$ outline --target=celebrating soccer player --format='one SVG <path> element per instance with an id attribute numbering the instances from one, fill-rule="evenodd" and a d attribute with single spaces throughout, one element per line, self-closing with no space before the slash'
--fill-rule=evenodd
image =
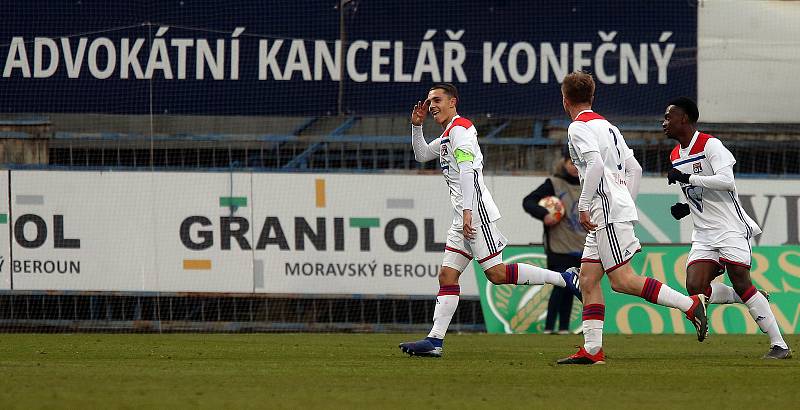
<path id="1" fill-rule="evenodd" d="M 689 98 L 682 97 L 669 102 L 662 125 L 667 137 L 677 140 L 679 144 L 671 152 L 670 160 L 673 167 L 668 174 L 668 184 L 679 183 L 687 203 L 677 203 L 670 208 L 673 216 L 677 221 L 691 213 L 693 222 L 692 245 L 687 261 L 686 289 L 690 293 L 705 293 L 711 303 L 744 303 L 761 330 L 769 336 L 771 347 L 764 359 L 786 359 L 791 357 L 791 351 L 782 336 L 767 298 L 753 286 L 750 276 L 752 238 L 761 233 L 760 228 L 745 212 L 740 205 L 734 179 L 733 166 L 737 161 L 719 139 L 707 134 L 701 133 L 696 128 L 699 112 L 697 105 Z M 724 273 L 726 268 L 733 287 L 720 283 L 711 283 L 714 278 Z"/>
<path id="2" fill-rule="evenodd" d="M 411 112 L 413 150 L 417 161 L 424 162 L 439 159 L 453 208 L 453 222 L 449 230 L 441 269 L 439 273 L 439 290 L 434 311 L 433 326 L 427 338 L 419 341 L 400 344 L 401 350 L 413 356 L 441 357 L 445 334 L 458 305 L 460 290 L 458 278 L 474 257 L 483 269 L 488 280 L 494 284 L 537 285 L 546 283 L 567 288 L 579 298 L 578 278 L 574 271 L 561 273 L 522 263 L 505 265 L 502 260 L 502 251 L 508 242 L 495 224 L 501 215 L 484 181 L 483 172 L 483 156 L 477 140 L 477 130 L 469 120 L 458 115 L 457 106 L 459 99 L 456 87 L 451 84 L 437 84 L 430 88 L 427 99 L 416 104 Z M 429 112 L 442 128 L 443 134 L 428 144 L 423 135 L 423 121 Z"/>
<path id="3" fill-rule="evenodd" d="M 612 287 L 615 291 L 641 297 L 652 303 L 680 309 L 695 326 L 698 340 L 702 341 L 707 336 L 707 317 L 703 295 L 687 296 L 652 278 L 646 278 L 636 275 L 629 264 L 630 259 L 640 250 L 640 243 L 634 233 L 633 223 L 639 219 L 634 202 L 642 170 L 618 128 L 592 110 L 595 83 L 590 73 L 574 72 L 565 77 L 561 87 L 563 107 L 573 120 L 568 129 L 568 145 L 573 162 L 578 168 L 582 185 L 582 190 L 578 206 L 580 222 L 588 231 L 581 261 L 580 285 L 583 295 L 583 331 L 585 343 L 576 354 L 558 361 L 559 364 L 588 364 L 605 363 L 602 341 L 605 306 L 600 282 L 604 273 L 608 275 Z"/>

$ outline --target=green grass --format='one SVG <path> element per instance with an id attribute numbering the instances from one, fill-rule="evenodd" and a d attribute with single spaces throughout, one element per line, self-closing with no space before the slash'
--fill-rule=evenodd
<path id="1" fill-rule="evenodd" d="M 410 358 L 401 354 L 396 344 L 413 336 L 376 334 L 260 334 L 254 335 L 196 334 L 160 335 L 70 334 L 4 334 L 0 336 L 0 408 L 329 408 L 701 408 L 800 408 L 800 358 L 783 361 L 766 361 L 759 359 L 767 349 L 767 336 L 714 335 L 701 345 L 689 335 L 651 336 L 606 335 L 605 348 L 608 363 L 604 366 L 555 366 L 553 361 L 574 352 L 573 345 L 581 343 L 581 336 L 512 335 L 449 335 L 444 359 Z M 787 342 L 800 348 L 799 336 L 789 336 Z"/>

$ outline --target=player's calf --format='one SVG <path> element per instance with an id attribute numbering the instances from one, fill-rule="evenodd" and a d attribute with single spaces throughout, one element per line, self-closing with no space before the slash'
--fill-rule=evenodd
<path id="1" fill-rule="evenodd" d="M 660 305 L 679 309 L 686 314 L 687 319 L 691 321 L 696 330 L 698 341 L 702 341 L 708 336 L 708 320 L 706 312 L 706 296 L 702 294 L 689 297 L 678 292 L 666 285 L 655 279 L 649 277 L 644 279 L 639 296 L 652 303 Z"/>
<path id="2" fill-rule="evenodd" d="M 547 269 L 522 263 L 515 263 L 513 264 L 500 264 L 493 266 L 485 271 L 487 277 L 492 283 L 497 284 L 532 285 L 551 284 L 560 287 L 565 287 L 566 283 L 560 273 Z"/>

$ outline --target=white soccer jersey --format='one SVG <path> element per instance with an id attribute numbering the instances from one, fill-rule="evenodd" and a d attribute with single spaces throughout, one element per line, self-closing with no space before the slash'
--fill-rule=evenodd
<path id="1" fill-rule="evenodd" d="M 488 189 L 485 184 L 482 172 L 483 158 L 477 139 L 477 130 L 469 120 L 459 116 L 455 116 L 448 125 L 440 138 L 440 163 L 445 180 L 448 186 L 453 210 L 453 225 L 459 228 L 463 226 L 463 199 L 460 184 L 460 170 L 454 154 L 456 149 L 462 149 L 473 154 L 474 183 L 475 185 L 473 203 L 473 227 L 498 220 L 501 216 L 499 211 Z"/>
<path id="2" fill-rule="evenodd" d="M 583 110 L 570 125 L 568 129 L 568 144 L 570 155 L 580 174 L 581 184 L 585 181 L 587 164 L 585 155 L 590 152 L 599 152 L 604 164 L 604 174 L 598 187 L 592 198 L 589 210 L 592 222 L 601 228 L 610 223 L 619 222 L 638 221 L 638 216 L 634 202 L 627 188 L 625 176 L 625 161 L 633 156 L 633 152 L 627 145 L 619 129 L 601 116 L 590 110 Z"/>
<path id="3" fill-rule="evenodd" d="M 691 241 L 709 245 L 718 243 L 735 236 L 751 238 L 761 233 L 761 229 L 745 212 L 739 201 L 735 186 L 733 191 L 719 191 L 688 184 L 680 183 L 682 191 L 691 211 L 694 227 Z M 682 172 L 691 175 L 709 176 L 715 175 L 715 171 L 735 164 L 736 160 L 727 148 L 717 139 L 707 134 L 695 132 L 689 146 L 683 150 L 678 143 L 671 153 L 672 166 Z"/>

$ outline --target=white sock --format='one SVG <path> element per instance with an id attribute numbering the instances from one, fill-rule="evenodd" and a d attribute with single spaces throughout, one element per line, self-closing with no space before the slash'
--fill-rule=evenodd
<path id="1" fill-rule="evenodd" d="M 746 291 L 743 297 L 748 299 L 744 302 L 748 307 L 751 315 L 762 331 L 768 335 L 770 339 L 770 346 L 776 345 L 785 348 L 789 348 L 782 336 L 778 325 L 767 299 L 752 286 L 751 290 Z M 748 293 L 752 294 L 748 298 Z"/>
<path id="2" fill-rule="evenodd" d="M 433 318 L 433 325 L 428 337 L 440 339 L 444 339 L 447 330 L 458 305 L 459 299 L 459 285 L 453 285 L 451 286 L 442 286 L 436 301 Z"/>
<path id="3" fill-rule="evenodd" d="M 647 277 L 640 296 L 646 300 L 656 304 L 673 308 L 677 308 L 684 312 L 688 311 L 693 306 L 694 302 L 689 296 L 684 295 L 655 279 Z"/>
<path id="4" fill-rule="evenodd" d="M 604 313 L 605 309 L 604 304 L 589 304 L 584 306 L 583 313 L 583 320 L 582 324 L 584 337 L 584 349 L 590 354 L 595 355 L 602 347 L 602 337 L 604 321 Z"/>
<path id="5" fill-rule="evenodd" d="M 506 283 L 522 285 L 532 285 L 551 284 L 562 288 L 567 285 L 560 273 L 554 271 L 523 263 L 506 264 Z"/>
<path id="6" fill-rule="evenodd" d="M 710 286 L 711 286 L 711 294 L 709 297 L 709 303 L 714 304 L 722 304 L 739 303 L 743 303 L 740 297 L 738 296 L 733 288 L 722 283 L 712 282 Z"/>
<path id="7" fill-rule="evenodd" d="M 594 355 L 602 348 L 602 337 L 604 321 L 596 320 L 587 320 L 583 322 L 584 344 L 584 348 L 589 354 Z"/>

